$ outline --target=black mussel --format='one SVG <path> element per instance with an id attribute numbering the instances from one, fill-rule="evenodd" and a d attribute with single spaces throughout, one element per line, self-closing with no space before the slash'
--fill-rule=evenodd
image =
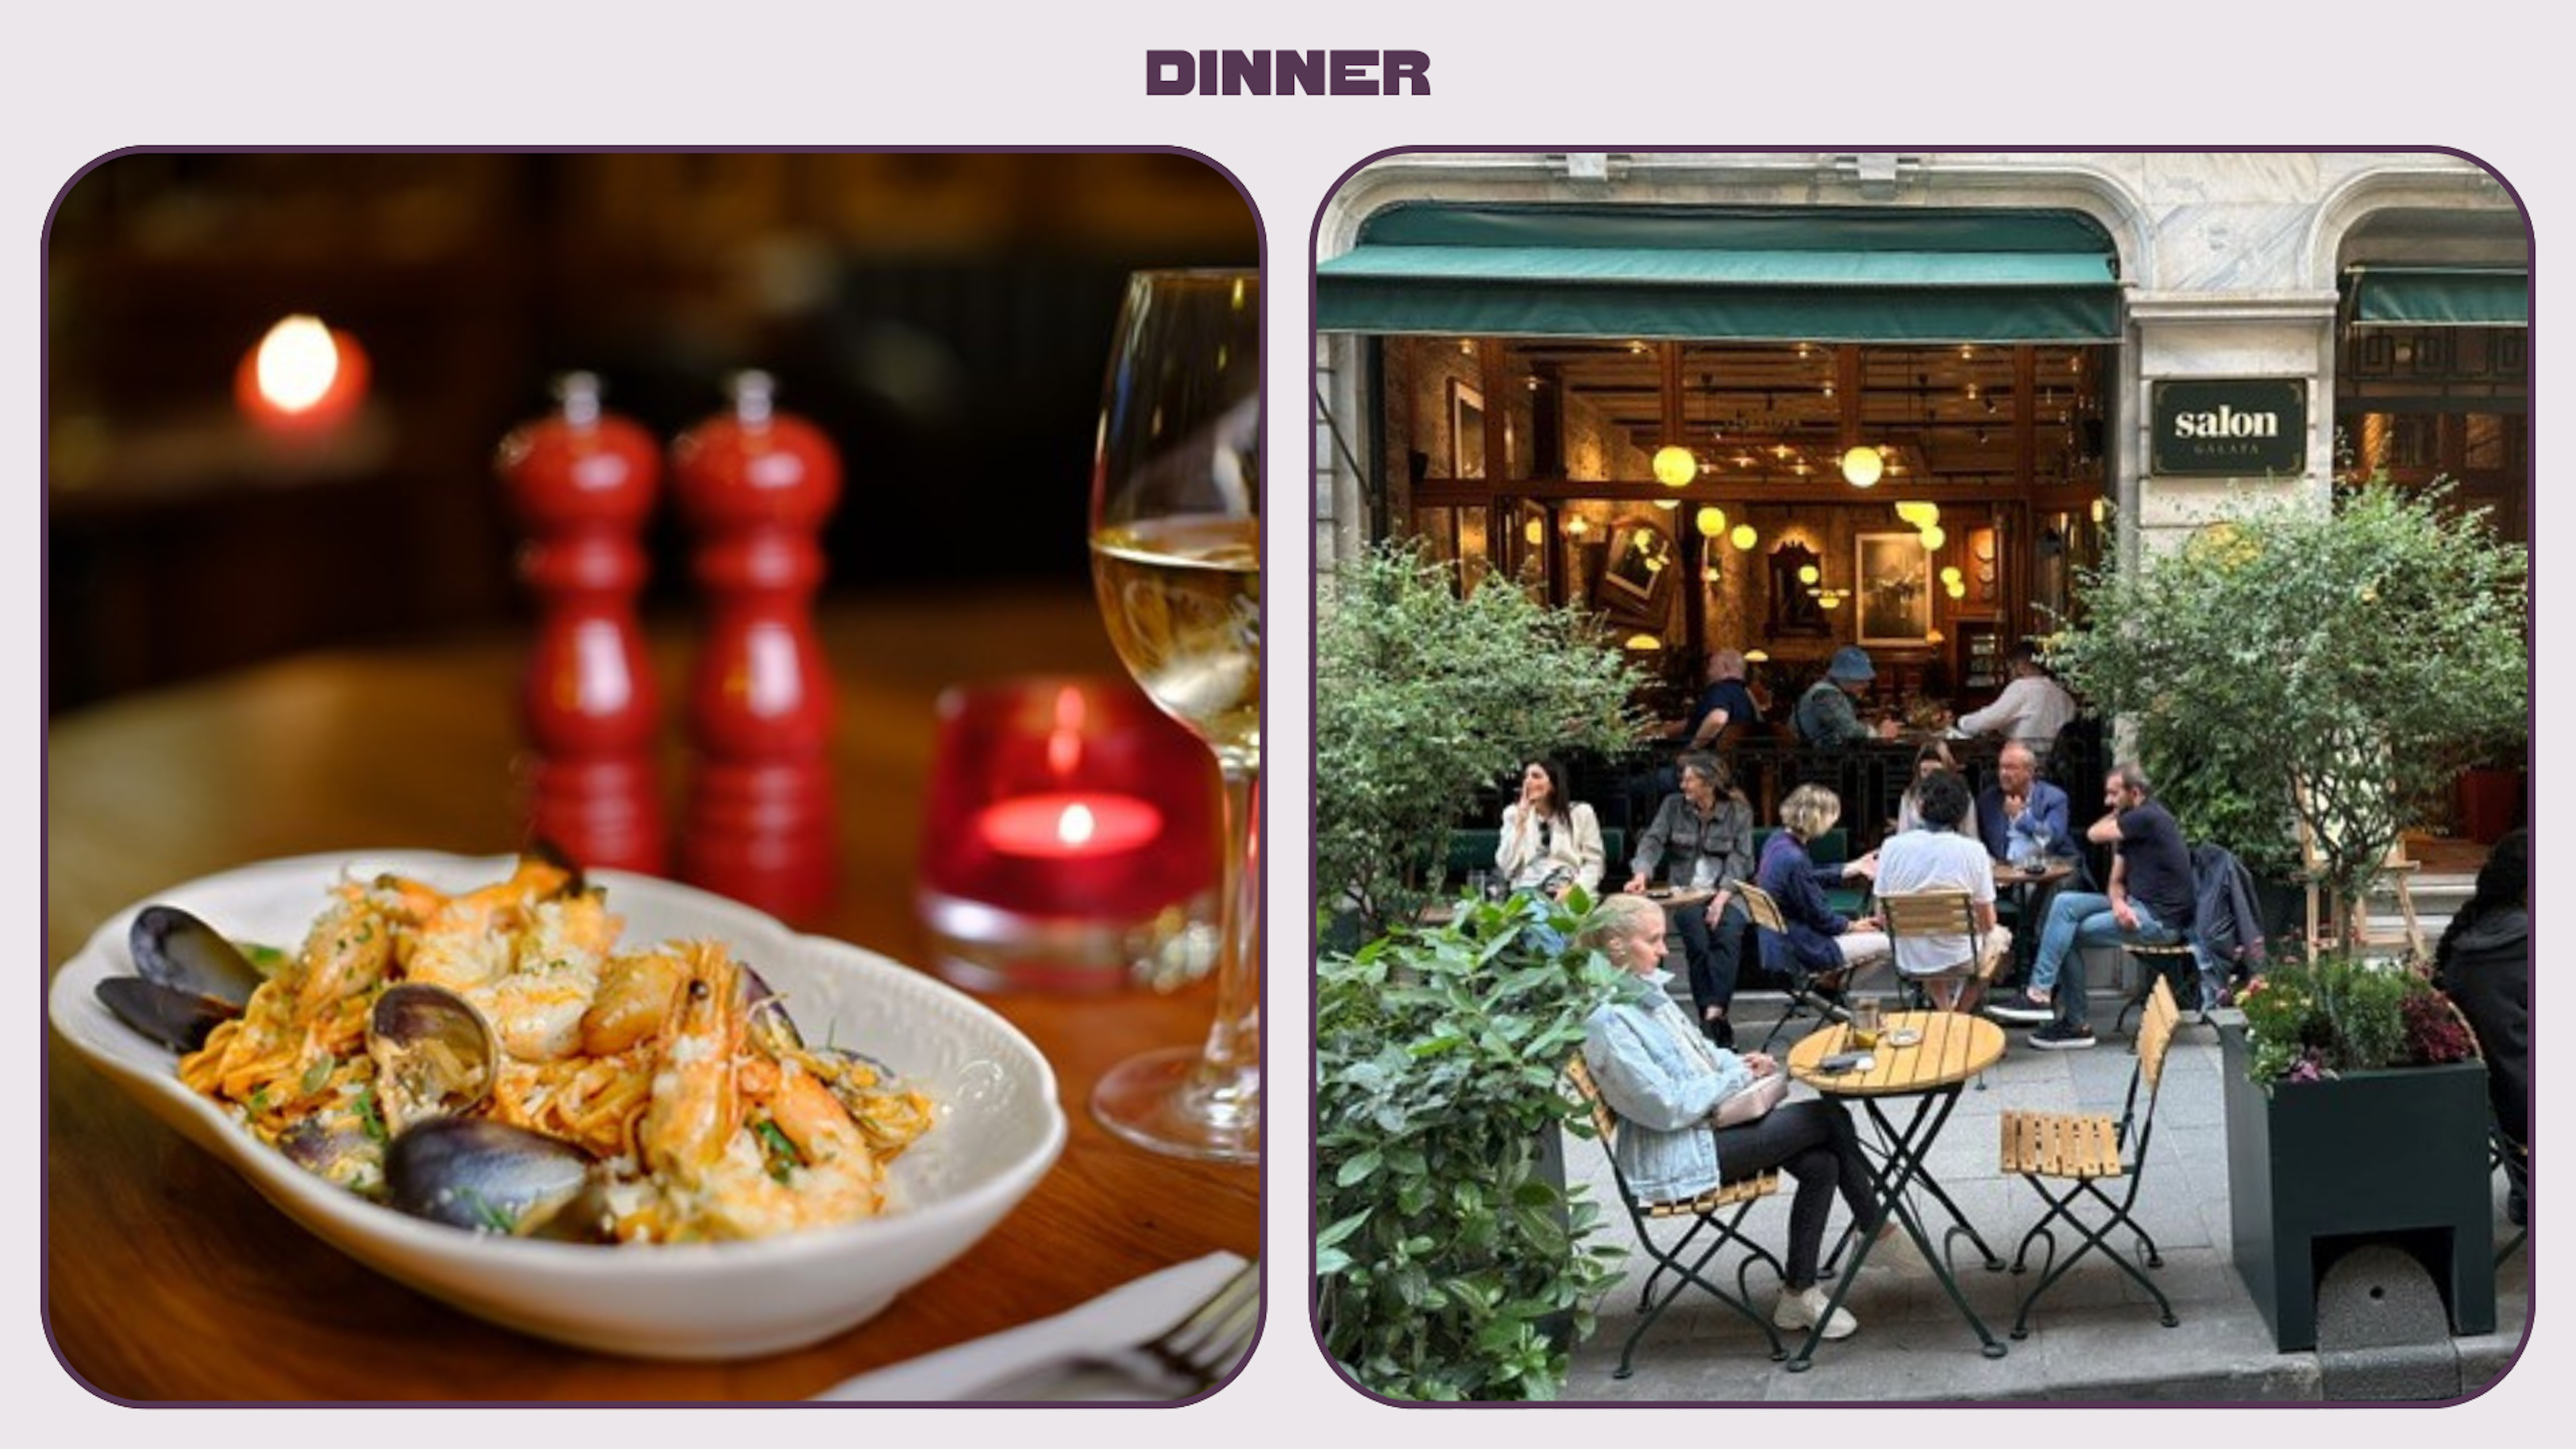
<path id="1" fill-rule="evenodd" d="M 161 986 L 241 1007 L 265 978 L 244 952 L 205 922 L 180 908 L 153 904 L 139 912 L 129 932 L 129 950 L 138 975 Z"/>
<path id="2" fill-rule="evenodd" d="M 351 1112 L 311 1116 L 294 1122 L 279 1133 L 275 1145 L 286 1156 L 306 1170 L 337 1185 L 363 1191 L 381 1166 L 381 1145 L 363 1118 Z"/>
<path id="3" fill-rule="evenodd" d="M 804 1050 L 804 1041 L 786 1007 L 786 999 L 774 991 L 755 969 L 743 962 L 740 967 L 740 975 L 748 1004 L 747 1031 L 754 1041 L 774 1058 L 782 1058 L 791 1052 Z"/>
<path id="4" fill-rule="evenodd" d="M 565 1211 L 592 1195 L 596 1159 L 577 1144 L 491 1119 L 449 1116 L 427 1119 L 396 1134 L 387 1148 L 384 1165 L 388 1203 L 407 1214 L 473 1231 L 521 1236 L 585 1236 L 581 1213 Z"/>
<path id="5" fill-rule="evenodd" d="M 132 976 L 111 976 L 96 982 L 95 994 L 119 1019 L 151 1040 L 184 1054 L 201 1049 L 215 1026 L 242 1014 L 239 1005 Z"/>
<path id="6" fill-rule="evenodd" d="M 370 1017 L 366 1049 L 378 1068 L 377 1097 L 389 1129 L 396 1132 L 427 1118 L 471 1112 L 490 1100 L 499 1056 L 492 1030 L 481 1012 L 463 997 L 446 988 L 421 982 L 400 982 L 386 988 L 378 997 Z"/>
<path id="7" fill-rule="evenodd" d="M 824 1047 L 809 1054 L 821 1068 L 826 1084 L 853 1116 L 864 1121 L 872 1114 L 874 1099 L 901 1095 L 909 1090 L 893 1068 L 870 1056 L 841 1047 Z"/>

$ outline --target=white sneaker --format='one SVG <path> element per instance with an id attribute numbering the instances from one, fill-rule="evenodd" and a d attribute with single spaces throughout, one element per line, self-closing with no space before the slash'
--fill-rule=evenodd
<path id="1" fill-rule="evenodd" d="M 1828 1296 L 1821 1286 L 1812 1285 L 1802 1292 L 1782 1291 L 1775 1306 L 1773 1320 L 1774 1326 L 1789 1330 L 1806 1330 L 1826 1314 Z M 1822 1336 L 1828 1340 L 1839 1340 L 1848 1337 L 1857 1330 L 1857 1320 L 1846 1311 L 1836 1308 L 1826 1322 Z"/>

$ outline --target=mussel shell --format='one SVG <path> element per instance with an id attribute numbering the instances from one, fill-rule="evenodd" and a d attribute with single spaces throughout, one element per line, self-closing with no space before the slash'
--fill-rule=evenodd
<path id="1" fill-rule="evenodd" d="M 204 921 L 177 907 L 153 904 L 140 910 L 129 932 L 129 952 L 140 977 L 175 990 L 242 1007 L 266 978 L 239 948 Z"/>
<path id="2" fill-rule="evenodd" d="M 201 1050 L 214 1026 L 241 1015 L 241 1008 L 236 1004 L 133 976 L 110 976 L 96 982 L 95 994 L 118 1018 L 148 1038 L 183 1054 Z"/>
<path id="3" fill-rule="evenodd" d="M 277 1135 L 276 1146 L 288 1158 L 314 1174 L 342 1186 L 357 1187 L 380 1171 L 381 1151 L 378 1142 L 367 1130 L 364 1122 L 353 1115 L 317 1115 L 296 1121 Z"/>
<path id="4" fill-rule="evenodd" d="M 450 989 L 422 982 L 400 982 L 387 987 L 379 996 L 370 1015 L 367 1051 L 378 1067 L 378 1094 L 396 1130 L 427 1117 L 473 1111 L 490 1099 L 497 1073 L 498 1048 L 488 1021 L 468 1000 Z"/>
<path id="5" fill-rule="evenodd" d="M 775 1059 L 805 1048 L 803 1039 L 786 1007 L 786 1001 L 747 963 L 741 963 L 740 974 L 747 1001 L 747 1031 L 754 1041 Z"/>
<path id="6" fill-rule="evenodd" d="M 590 1188 L 595 1158 L 577 1144 L 486 1118 L 438 1117 L 399 1131 L 387 1148 L 384 1168 L 389 1205 L 414 1216 L 477 1232 L 530 1236 L 545 1228 Z"/>

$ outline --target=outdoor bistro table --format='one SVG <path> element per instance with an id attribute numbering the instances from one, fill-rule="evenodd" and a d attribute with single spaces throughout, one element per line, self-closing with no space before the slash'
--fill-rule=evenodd
<path id="1" fill-rule="evenodd" d="M 2043 889 L 2056 886 L 2073 875 L 2073 862 L 2061 857 L 2050 857 L 2038 872 L 2004 861 L 1993 861 L 1993 876 L 1999 896 L 2008 894 L 2017 906 L 2012 952 L 2018 973 L 2025 974 L 2035 957 L 2041 921 L 2034 912 L 2034 903 L 2046 898 Z"/>
<path id="2" fill-rule="evenodd" d="M 1258 1168 L 1194 1163 L 1132 1147 L 1097 1125 L 1084 1105 L 1103 1070 L 1143 1050 L 1199 1043 L 1214 1010 L 1204 982 L 1169 996 L 997 994 L 982 999 L 1023 1030 L 1053 1064 L 1070 1127 L 1063 1158 L 997 1230 L 865 1324 L 806 1348 L 734 1362 L 648 1362 L 536 1340 L 465 1314 L 366 1269 L 292 1223 L 231 1171 L 168 1128 L 47 1032 L 43 1252 L 46 1324 L 60 1361 L 98 1393 L 129 1400 L 369 1401 L 468 1398 L 482 1401 L 801 1400 L 849 1376 L 1065 1311 L 1137 1276 L 1223 1249 L 1253 1257 L 1261 1247 Z M 117 909 L 173 884 L 261 859 L 394 846 L 497 855 L 519 841 L 511 765 L 520 745 L 514 710 L 528 638 L 505 633 L 423 648 L 308 655 L 209 682 L 125 699 L 52 720 L 46 746 L 46 947 L 50 975 Z M 817 623 L 839 700 L 830 749 L 843 852 L 832 900 L 809 928 L 918 964 L 928 959 L 913 899 L 939 689 L 950 683 L 1040 671 L 1119 671 L 1087 590 L 883 598 L 825 607 Z M 658 632 L 652 653 L 665 701 L 679 700 L 692 636 Z M 677 717 L 667 706 L 665 786 L 680 784 Z"/>
<path id="3" fill-rule="evenodd" d="M 1889 1212 L 1895 1212 L 1952 1301 L 1982 1341 L 1986 1357 L 2002 1357 L 2007 1350 L 1967 1304 L 1942 1252 L 1936 1252 L 1906 1194 L 1919 1186 L 1936 1198 L 1994 1271 L 2005 1265 L 1932 1178 L 1926 1160 L 1965 1083 L 2001 1058 L 2006 1046 L 2003 1030 L 1988 1020 L 1964 1013 L 1906 1012 L 1889 1014 L 1870 1070 L 1827 1074 L 1818 1068 L 1824 1058 L 1850 1049 L 1848 1024 L 1834 1023 L 1817 1029 L 1792 1047 L 1785 1062 L 1791 1077 L 1830 1097 L 1859 1099 L 1887 1146 L 1876 1176 L 1877 1206 L 1868 1223 L 1854 1226 L 1852 1259 L 1839 1274 L 1828 1307 L 1786 1366 L 1792 1373 L 1806 1370 L 1833 1310 L 1841 1308 Z M 1915 1099 L 1914 1110 L 1900 1132 L 1883 1105 L 1905 1096 Z M 1911 1046 L 1891 1047 L 1884 1034 L 1911 1030 L 1922 1038 Z"/>

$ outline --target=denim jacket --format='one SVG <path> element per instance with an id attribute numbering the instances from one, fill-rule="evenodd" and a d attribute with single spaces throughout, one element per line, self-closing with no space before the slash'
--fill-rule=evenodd
<path id="1" fill-rule="evenodd" d="M 1645 1200 L 1684 1199 L 1715 1188 L 1721 1181 L 1715 1134 L 1710 1118 L 1718 1103 L 1754 1081 L 1752 1071 L 1737 1054 L 1711 1046 L 1667 994 L 1656 976 L 1624 978 L 1616 995 L 1587 1018 L 1584 1060 L 1602 1096 L 1620 1120 L 1614 1151 L 1619 1170 L 1633 1193 Z"/>

